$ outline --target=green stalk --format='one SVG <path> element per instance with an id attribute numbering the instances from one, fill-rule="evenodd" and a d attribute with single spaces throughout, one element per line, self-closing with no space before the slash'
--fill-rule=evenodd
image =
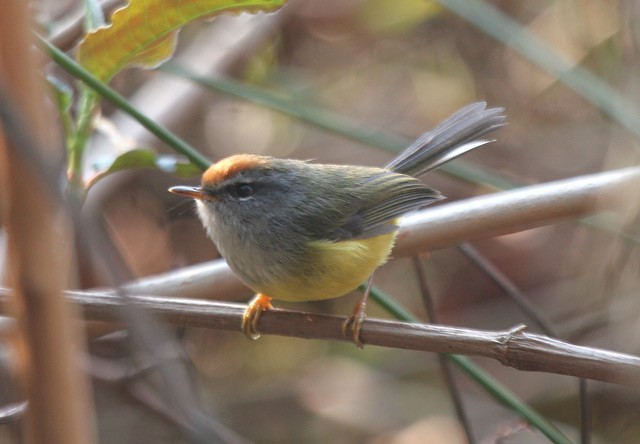
<path id="1" fill-rule="evenodd" d="M 443 355 L 502 404 L 516 412 L 529 423 L 540 430 L 553 444 L 571 444 L 570 440 L 556 427 L 543 416 L 520 399 L 516 395 L 494 378 L 475 365 L 471 359 L 462 356 L 443 353 Z M 414 323 L 420 322 L 413 314 L 392 297 L 373 286 L 370 293 L 371 298 L 398 320 Z"/>
<path id="2" fill-rule="evenodd" d="M 77 113 L 77 120 L 75 126 L 75 130 L 72 136 L 68 138 L 67 150 L 68 154 L 67 179 L 71 194 L 80 198 L 84 193 L 83 170 L 83 159 L 86 146 L 92 131 L 92 126 L 93 118 L 98 102 L 98 95 L 93 91 L 82 85 L 80 89 L 80 98 Z"/>
<path id="3" fill-rule="evenodd" d="M 70 87 L 60 80 L 53 76 L 47 76 L 52 96 L 56 104 L 58 111 L 65 139 L 65 147 L 69 147 L 74 141 L 76 130 L 75 122 L 72 117 L 71 112 L 71 108 L 73 100 L 73 93 Z"/>
<path id="4" fill-rule="evenodd" d="M 93 119 L 96 110 L 99 104 L 99 96 L 85 85 L 81 83 L 80 88 L 80 97 L 76 115 L 76 120 L 73 133 L 68 133 L 67 138 L 68 166 L 67 170 L 68 192 L 76 199 L 83 200 L 85 192 L 83 178 L 83 160 L 86 146 L 91 134 Z M 85 13 L 84 26 L 85 32 L 89 32 L 104 24 L 104 18 L 99 3 L 95 0 L 84 0 L 86 15 Z"/>

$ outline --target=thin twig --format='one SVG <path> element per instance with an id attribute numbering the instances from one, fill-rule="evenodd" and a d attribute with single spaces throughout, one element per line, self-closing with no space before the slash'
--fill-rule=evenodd
<path id="1" fill-rule="evenodd" d="M 538 412 L 519 398 L 510 390 L 493 377 L 478 367 L 471 358 L 455 354 L 449 354 L 448 359 L 469 378 L 498 401 L 515 412 L 546 436 L 553 444 L 570 444 L 570 440 L 556 427 Z M 395 318 L 400 321 L 415 323 L 420 322 L 412 313 L 408 311 L 391 296 L 374 287 L 371 291 L 371 298 Z"/>
<path id="2" fill-rule="evenodd" d="M 450 393 L 456 414 L 464 429 L 469 444 L 476 444 L 470 420 L 465 409 L 459 387 L 454 376 L 450 363 L 445 355 L 438 353 L 439 364 L 446 384 Z M 438 324 L 437 315 L 421 258 L 414 255 L 413 260 L 423 301 L 430 324 Z"/>
<path id="3" fill-rule="evenodd" d="M 580 409 L 580 428 L 581 444 L 590 444 L 592 441 L 592 421 L 591 406 L 589 401 L 588 382 L 585 378 L 580 378 L 579 383 Z"/>
<path id="4" fill-rule="evenodd" d="M 217 442 L 230 444 L 237 442 L 220 422 L 203 411 L 198 400 L 187 368 L 181 358 L 183 350 L 160 323 L 135 302 L 123 287 L 116 287 L 115 296 L 120 303 L 119 318 L 125 321 L 135 340 L 152 358 L 156 374 L 160 376 L 165 394 L 169 399 L 169 405 L 178 411 L 183 420 L 175 424 L 183 426 L 181 431 L 193 443 L 206 443 Z M 110 277 L 118 284 L 128 279 L 130 271 L 108 236 L 102 215 L 96 215 L 80 232 L 93 252 L 99 251 L 101 260 Z"/>
<path id="5" fill-rule="evenodd" d="M 477 267 L 499 287 L 503 292 L 509 296 L 523 313 L 536 323 L 547 336 L 558 338 L 551 325 L 534 307 L 516 285 L 497 267 L 492 263 L 474 247 L 468 243 L 458 244 L 458 249 Z"/>
<path id="6" fill-rule="evenodd" d="M 129 398 L 157 415 L 162 419 L 184 429 L 191 427 L 190 422 L 181 409 L 177 409 L 160 396 L 144 379 L 146 375 L 156 370 L 156 366 L 151 363 L 145 362 L 141 366 L 128 361 L 115 362 L 106 359 L 91 357 L 87 362 L 88 373 L 95 379 L 120 388 Z M 224 435 L 224 442 L 236 444 L 247 444 L 249 441 L 221 424 L 216 423 L 209 426 L 216 429 L 218 433 Z"/>
<path id="7" fill-rule="evenodd" d="M 499 287 L 504 291 L 525 314 L 536 323 L 547 336 L 554 338 L 559 338 L 559 336 L 554 330 L 550 323 L 541 315 L 529 301 L 523 292 L 497 267 L 469 243 L 459 244 L 458 248 L 469 260 L 479 268 Z M 592 429 L 590 409 L 588 402 L 587 382 L 583 378 L 579 378 L 580 419 L 581 444 L 590 444 L 591 429 Z"/>

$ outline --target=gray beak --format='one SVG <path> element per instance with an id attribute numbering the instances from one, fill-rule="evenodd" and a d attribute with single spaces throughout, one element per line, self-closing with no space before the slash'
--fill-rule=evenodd
<path id="1" fill-rule="evenodd" d="M 210 195 L 205 192 L 201 187 L 180 186 L 176 186 L 168 189 L 169 192 L 180 195 L 190 197 L 194 199 L 203 200 L 210 200 Z"/>

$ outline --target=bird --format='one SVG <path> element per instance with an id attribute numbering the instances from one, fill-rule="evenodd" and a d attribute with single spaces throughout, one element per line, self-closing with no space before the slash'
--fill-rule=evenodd
<path id="1" fill-rule="evenodd" d="M 241 329 L 250 340 L 259 338 L 258 322 L 262 313 L 274 307 L 271 300 L 294 301 L 310 301 L 334 298 L 347 294 L 366 281 L 366 290 L 343 325 L 344 335 L 350 330 L 355 344 L 359 347 L 365 345 L 359 335 L 366 317 L 365 310 L 374 271 L 389 259 L 399 227 L 399 217 L 443 199 L 443 195 L 415 177 L 491 141 L 482 138 L 505 124 L 504 108 L 487 108 L 486 102 L 477 102 L 466 106 L 417 139 L 383 168 L 348 165 L 324 164 L 252 154 L 236 154 L 213 163 L 203 174 L 200 186 L 173 186 L 169 192 L 195 199 L 197 213 L 207 234 L 231 268 L 245 284 L 256 292 L 243 314 Z"/>

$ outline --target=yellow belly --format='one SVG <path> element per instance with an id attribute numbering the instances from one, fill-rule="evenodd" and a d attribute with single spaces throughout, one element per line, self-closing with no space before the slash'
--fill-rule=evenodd
<path id="1" fill-rule="evenodd" d="M 306 266 L 314 271 L 290 276 L 280 282 L 273 282 L 259 289 L 259 292 L 276 299 L 287 301 L 307 301 L 327 299 L 341 296 L 355 289 L 371 275 L 376 268 L 385 263 L 394 244 L 396 232 L 386 234 L 366 239 L 359 239 L 335 242 L 325 241 L 317 241 L 312 244 L 310 250 L 313 257 Z"/>

